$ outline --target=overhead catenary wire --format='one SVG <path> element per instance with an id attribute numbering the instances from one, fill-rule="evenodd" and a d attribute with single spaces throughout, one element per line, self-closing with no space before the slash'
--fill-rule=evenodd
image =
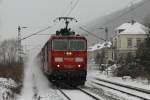
<path id="1" fill-rule="evenodd" d="M 72 5 L 74 0 L 73 0 L 70 2 L 69 3 L 64 11 L 61 15 L 62 16 L 66 16 L 67 13 L 69 9 L 70 5 Z"/>
<path id="2" fill-rule="evenodd" d="M 49 26 L 34 33 L 19 40 L 24 40 L 31 37 L 35 35 L 51 35 L 49 34 L 37 34 L 43 32 L 55 26 L 56 24 L 51 25 L 53 26 Z M 77 0 L 75 4 L 72 8 L 67 15 L 71 15 L 70 14 L 74 8 L 75 8 L 79 1 L 80 0 Z M 73 0 L 68 4 L 73 4 L 73 1 L 75 0 Z M 68 9 L 63 13 L 65 14 L 65 12 L 67 12 Z M 70 6 L 70 5 L 67 7 L 68 8 Z"/>
<path id="3" fill-rule="evenodd" d="M 38 35 L 38 33 L 41 33 L 41 32 L 45 31 L 53 27 L 49 26 L 47 28 L 45 28 L 28 36 L 21 39 L 22 40 L 26 39 L 34 35 Z M 73 10 L 74 10 L 78 3 L 79 3 L 79 0 L 76 1 L 75 3 L 73 3 L 73 0 L 71 1 L 70 4 L 74 4 L 73 7 L 71 9 L 68 14 L 66 15 L 69 16 Z M 128 12 L 124 13 L 121 15 L 117 17 L 120 17 L 123 16 L 124 14 L 128 13 L 132 10 L 130 10 Z M 142 4 L 141 6 L 144 4 L 147 3 L 147 1 L 150 1 L 150 0 L 145 0 L 146 2 Z M 139 7 L 139 6 L 134 8 L 134 9 L 132 9 L 133 10 Z M 39 34 L 39 35 L 42 35 L 42 34 Z M 49 34 L 47 34 L 48 36 Z M 113 20 L 114 21 L 114 20 Z M 110 22 L 109 23 L 110 23 Z M 44 35 L 44 34 L 43 35 Z"/>
<path id="4" fill-rule="evenodd" d="M 49 26 L 36 32 L 32 34 L 21 39 L 22 40 L 24 40 L 31 37 L 35 35 L 39 35 L 37 34 L 45 31 L 53 27 L 51 26 Z"/>
<path id="5" fill-rule="evenodd" d="M 137 6 L 132 7 L 134 5 L 132 4 L 133 5 L 129 6 L 133 8 L 131 9 L 130 9 L 123 13 L 117 16 L 113 19 L 110 20 L 106 23 L 102 25 L 104 26 L 117 20 L 119 20 L 117 19 L 125 15 L 126 14 L 131 13 L 129 12 L 133 11 L 138 8 L 149 2 L 150 0 L 145 0 L 143 3 L 138 6 Z M 84 28 L 82 27 L 78 27 L 89 34 L 94 37 L 98 39 L 104 40 L 104 41 L 106 40 L 102 38 L 97 36 L 97 35 L 94 34 L 88 31 Z M 130 3 L 131 3 L 131 2 L 130 1 Z"/>
<path id="6" fill-rule="evenodd" d="M 69 3 L 64 11 L 60 16 L 66 16 L 67 13 L 70 6 L 71 5 L 72 5 L 74 0 L 73 0 L 70 2 Z M 64 23 L 60 22 L 60 25 L 57 27 L 61 28 L 59 27 Z"/>
<path id="7" fill-rule="evenodd" d="M 74 4 L 72 8 L 71 6 L 71 10 L 68 12 L 67 16 L 69 16 L 75 8 L 79 2 L 79 0 L 77 0 Z"/>
<path id="8" fill-rule="evenodd" d="M 79 29 L 80 29 L 86 32 L 96 38 L 101 40 L 106 41 L 106 39 L 104 39 L 100 37 L 99 37 L 91 32 L 90 32 L 84 28 L 80 26 Z"/>
<path id="9" fill-rule="evenodd" d="M 18 41 L 21 41 L 31 37 L 35 35 L 53 35 L 51 34 L 38 34 L 52 28 L 57 24 L 55 23 L 51 26 L 49 26 L 34 33 L 25 37 L 22 38 Z M 76 4 L 73 3 L 74 0 L 73 0 L 69 3 L 72 4 L 74 4 L 73 6 L 67 15 L 69 16 L 78 3 L 80 1 L 78 0 L 74 3 Z M 66 13 L 68 9 L 63 13 L 65 14 Z M 69 6 L 70 6 L 70 5 L 69 4 Z"/>
<path id="10" fill-rule="evenodd" d="M 69 7 L 71 5 L 71 8 L 68 13 L 65 14 L 64 12 L 63 16 L 70 16 L 70 15 L 77 5 L 79 3 L 79 0 L 76 1 L 73 0 L 69 3 Z M 63 23 L 60 24 L 58 27 L 60 28 L 62 26 Z M 66 13 L 68 9 L 66 10 Z M 68 7 L 67 8 L 68 8 Z"/>

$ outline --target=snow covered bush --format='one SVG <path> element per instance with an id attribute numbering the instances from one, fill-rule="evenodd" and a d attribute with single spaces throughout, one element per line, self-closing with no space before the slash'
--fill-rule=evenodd
<path id="1" fill-rule="evenodd" d="M 126 65 L 122 65 L 114 70 L 114 72 L 113 72 L 115 76 L 121 77 L 125 76 L 129 76 L 134 79 L 134 78 L 141 77 L 146 77 L 147 73 L 144 69 L 144 68 L 145 67 L 134 64 L 128 64 Z"/>

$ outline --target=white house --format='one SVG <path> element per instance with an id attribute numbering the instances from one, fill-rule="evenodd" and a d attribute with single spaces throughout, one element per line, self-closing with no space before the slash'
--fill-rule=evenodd
<path id="1" fill-rule="evenodd" d="M 148 32 L 147 30 L 148 28 L 141 24 L 137 22 L 133 21 L 131 22 L 122 24 L 122 25 L 115 29 L 115 35 L 112 39 L 113 47 L 113 59 L 115 60 L 119 60 L 121 56 L 122 57 L 125 58 L 127 55 L 129 53 L 134 56 L 136 55 L 136 51 L 140 44 L 145 40 L 147 32 Z"/>
<path id="2" fill-rule="evenodd" d="M 103 51 L 105 54 L 105 58 L 104 56 L 105 60 L 104 62 L 105 62 L 106 64 L 107 60 L 112 60 L 112 50 L 110 49 L 112 44 L 111 42 L 105 42 L 103 43 L 97 43 L 94 45 L 89 47 L 88 50 L 88 55 L 89 61 L 91 59 L 95 59 L 98 54 L 102 54 Z"/>

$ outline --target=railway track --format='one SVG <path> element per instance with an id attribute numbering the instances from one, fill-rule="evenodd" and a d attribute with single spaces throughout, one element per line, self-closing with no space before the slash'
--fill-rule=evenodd
<path id="1" fill-rule="evenodd" d="M 130 86 L 122 84 L 109 81 L 103 79 L 95 78 L 96 79 L 92 80 L 92 83 L 96 84 L 96 85 L 112 89 L 123 93 L 127 94 L 131 96 L 136 97 L 143 100 L 150 100 L 150 91 L 142 89 L 135 87 Z"/>
<path id="2" fill-rule="evenodd" d="M 62 93 L 67 100 L 71 100 L 71 99 L 64 91 L 59 88 L 57 88 L 60 92 L 61 93 Z"/>
<path id="3" fill-rule="evenodd" d="M 72 86 L 64 84 L 68 87 L 66 88 L 71 88 L 69 89 L 64 89 L 57 87 L 56 87 L 58 91 L 62 94 L 63 94 L 64 97 L 68 100 L 80 100 L 78 99 L 87 100 L 101 100 L 101 98 L 94 94 L 89 92 L 89 91 L 85 89 L 79 88 Z"/>

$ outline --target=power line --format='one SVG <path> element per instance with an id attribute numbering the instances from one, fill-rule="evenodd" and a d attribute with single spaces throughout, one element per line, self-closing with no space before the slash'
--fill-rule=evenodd
<path id="1" fill-rule="evenodd" d="M 79 2 L 79 0 L 77 0 L 75 3 L 73 2 L 74 0 L 72 0 L 69 4 L 73 5 L 73 7 L 71 7 L 70 11 L 66 15 L 64 13 L 63 16 L 69 16 L 71 13 L 75 8 Z M 62 23 L 58 26 L 60 28 L 60 26 L 62 26 L 63 23 Z M 66 11 L 67 12 L 68 9 Z M 74 4 L 74 5 L 73 4 Z M 70 5 L 69 5 L 70 6 Z"/>
<path id="2" fill-rule="evenodd" d="M 49 36 L 53 34 L 35 34 L 38 35 L 49 35 Z"/>
<path id="3" fill-rule="evenodd" d="M 38 34 L 45 31 L 55 26 L 57 24 L 55 23 L 51 26 L 49 26 L 34 33 L 30 35 L 23 38 L 20 38 L 19 41 L 21 41 L 31 37 L 35 35 L 52 35 L 50 34 Z M 78 4 L 79 0 L 77 0 L 75 4 L 72 8 L 67 15 L 71 15 L 70 14 L 76 6 Z M 69 3 L 72 4 L 74 0 L 73 0 Z M 67 12 L 68 9 L 65 9 L 67 10 L 63 13 Z M 69 4 L 68 8 L 70 6 Z"/>
<path id="4" fill-rule="evenodd" d="M 49 34 L 37 34 L 40 33 L 49 29 L 52 28 L 52 26 L 48 26 L 48 27 L 38 31 L 32 34 L 21 39 L 19 40 L 21 41 L 31 37 L 35 35 L 51 35 Z M 69 16 L 74 9 L 77 5 L 79 1 L 80 0 L 77 0 L 74 5 L 71 9 L 67 15 Z M 74 1 L 72 0 L 70 3 L 72 3 Z M 55 25 L 54 23 L 53 27 L 54 26 Z"/>
<path id="5" fill-rule="evenodd" d="M 50 34 L 37 34 L 40 33 L 49 29 L 55 26 L 57 24 L 52 25 L 54 26 L 49 26 L 46 28 L 32 34 L 28 36 L 21 39 L 22 40 L 23 40 L 30 37 L 34 35 L 52 35 Z M 72 10 L 74 9 L 77 4 L 79 0 L 75 3 L 75 4 Z M 73 0 L 69 3 L 69 4 L 73 2 Z M 67 10 L 63 13 L 67 12 L 68 9 L 66 9 Z M 66 7 L 68 8 L 70 6 Z M 71 14 L 71 11 L 70 12 Z"/>
<path id="6" fill-rule="evenodd" d="M 70 4 L 72 4 L 74 0 L 73 0 L 70 2 L 69 3 L 64 11 L 61 15 L 61 16 L 65 16 L 69 8 Z"/>
<path id="7" fill-rule="evenodd" d="M 90 32 L 84 28 L 80 26 L 79 28 L 82 30 L 95 37 L 98 39 L 105 41 L 106 41 L 106 40 L 100 37 L 99 37 L 96 35 Z"/>
<path id="8" fill-rule="evenodd" d="M 53 27 L 54 25 L 55 27 L 55 23 L 53 26 L 48 26 L 48 27 L 34 33 L 19 40 L 23 40 L 33 36 L 34 35 L 51 35 L 49 34 L 37 34 L 40 33 L 49 29 Z M 70 14 L 76 6 L 78 4 L 79 0 L 77 0 L 72 8 L 67 15 L 71 15 Z M 70 3 L 72 3 L 74 1 L 72 0 Z"/>
<path id="9" fill-rule="evenodd" d="M 35 35 L 39 35 L 37 34 L 45 31 L 53 27 L 51 26 L 49 26 L 45 28 L 34 33 L 21 39 L 20 38 L 21 41 L 26 39 Z"/>
<path id="10" fill-rule="evenodd" d="M 70 4 L 72 4 L 74 0 L 73 0 L 70 2 L 69 3 L 66 9 L 61 15 L 62 16 L 66 16 L 67 12 L 69 8 Z M 61 27 L 63 23 L 61 22 L 62 23 L 58 26 L 60 29 L 60 25 Z"/>
<path id="11" fill-rule="evenodd" d="M 75 8 L 79 2 L 79 0 L 77 0 L 74 5 L 71 9 L 67 15 L 68 17 L 71 13 Z"/>

